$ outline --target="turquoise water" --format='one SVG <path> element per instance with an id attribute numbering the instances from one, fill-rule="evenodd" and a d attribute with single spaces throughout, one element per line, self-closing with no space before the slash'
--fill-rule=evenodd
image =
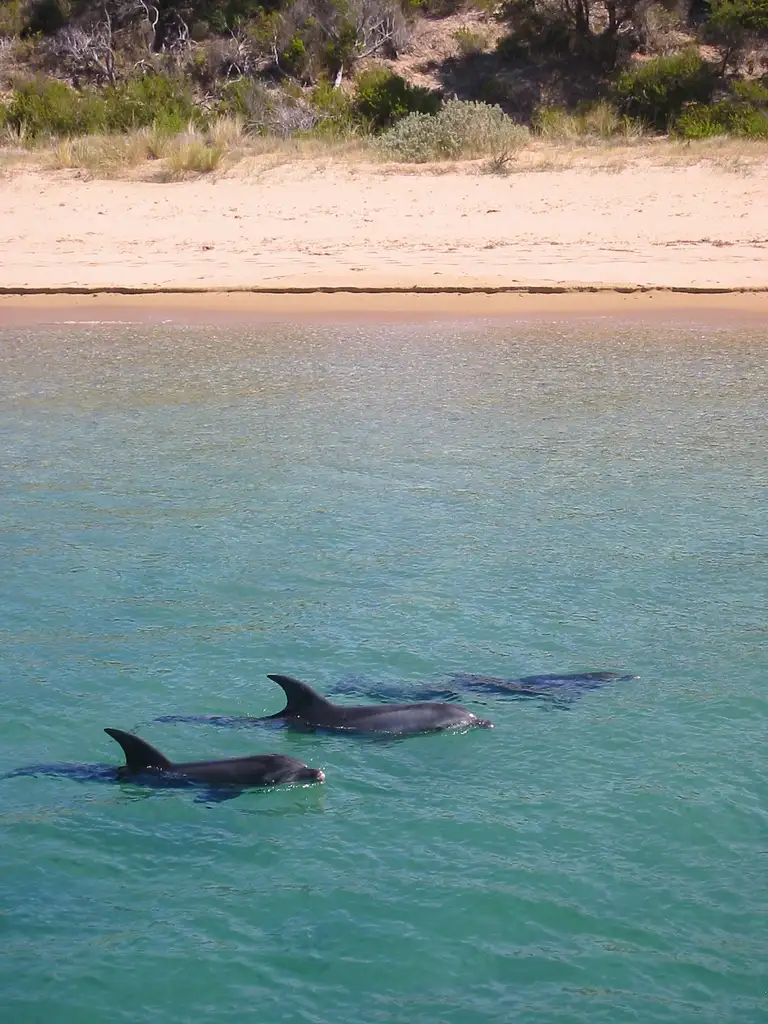
<path id="1" fill-rule="evenodd" d="M 120 763 L 120 751 L 102 727 L 134 728 L 173 759 L 280 751 L 326 770 L 325 786 L 256 792 L 209 807 L 191 794 L 34 776 L 0 780 L 0 997 L 4 1019 L 16 1022 L 189 1022 L 475 1024 L 482 1022 L 763 1022 L 768 1020 L 768 634 L 768 441 L 765 337 L 760 331 L 577 322 L 554 324 L 186 328 L 109 326 L 0 329 L 0 682 L 0 772 L 40 762 Z M 265 714 L 282 706 L 267 672 L 296 674 L 324 691 L 352 675 L 382 686 L 434 684 L 459 671 L 507 676 L 588 669 L 626 670 L 641 678 L 588 693 L 564 711 L 542 702 L 469 697 L 466 704 L 493 719 L 497 729 L 388 742 L 151 722 L 163 714 Z"/>

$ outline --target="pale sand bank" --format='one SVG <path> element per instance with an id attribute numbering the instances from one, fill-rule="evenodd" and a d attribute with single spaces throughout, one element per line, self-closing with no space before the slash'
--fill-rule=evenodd
<path id="1" fill-rule="evenodd" d="M 535 171 L 500 177 L 452 170 L 440 175 L 341 165 L 323 167 L 297 163 L 262 172 L 255 177 L 232 176 L 178 183 L 80 180 L 72 172 L 7 174 L 0 182 L 0 290 L 48 289 L 339 289 L 526 288 L 530 286 L 708 289 L 768 289 L 768 165 L 740 175 L 709 166 L 633 166 L 617 172 L 603 170 Z M 293 296 L 281 308 L 296 308 Z"/>

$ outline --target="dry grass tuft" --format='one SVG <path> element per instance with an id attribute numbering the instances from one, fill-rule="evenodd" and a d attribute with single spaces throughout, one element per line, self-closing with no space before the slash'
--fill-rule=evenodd
<path id="1" fill-rule="evenodd" d="M 52 169 L 73 169 L 84 170 L 94 177 L 109 178 L 136 176 L 131 172 L 146 171 L 147 165 L 152 164 L 153 176 L 160 180 L 178 180 L 197 174 L 206 174 L 218 169 L 226 157 L 233 164 L 242 153 L 237 147 L 243 140 L 241 125 L 236 121 L 221 121 L 213 124 L 207 133 L 201 133 L 191 127 L 182 135 L 168 136 L 147 127 L 125 135 L 98 135 L 59 140 L 46 154 L 45 165 Z"/>
<path id="2" fill-rule="evenodd" d="M 85 170 L 94 177 L 105 178 L 119 178 L 150 161 L 161 159 L 168 140 L 151 129 L 144 128 L 125 135 L 95 135 L 61 140 L 53 145 L 47 156 L 47 166 L 53 169 L 72 169 Z"/>
<path id="3" fill-rule="evenodd" d="M 80 170 L 95 178 L 176 181 L 198 176 L 233 172 L 242 178 L 257 178 L 283 167 L 284 176 L 291 166 L 311 164 L 318 175 L 331 167 L 375 169 L 381 174 L 407 174 L 482 173 L 500 176 L 532 172 L 601 171 L 618 172 L 635 167 L 687 167 L 702 164 L 735 174 L 758 173 L 768 165 L 768 140 L 719 137 L 691 141 L 617 134 L 601 135 L 611 120 L 599 111 L 594 111 L 594 135 L 574 134 L 566 121 L 564 129 L 545 134 L 526 135 L 523 129 L 511 146 L 499 144 L 477 153 L 469 149 L 453 157 L 414 163 L 394 159 L 373 139 L 281 138 L 244 135 L 242 124 L 234 119 L 217 121 L 205 132 L 191 128 L 179 135 L 170 137 L 145 128 L 127 135 L 89 136 L 27 146 L 24 139 L 7 131 L 0 145 L 0 170 L 5 176 L 28 169 Z"/>
<path id="4" fill-rule="evenodd" d="M 753 173 L 765 169 L 768 164 L 768 139 L 762 138 L 751 139 L 722 136 L 717 136 L 698 140 L 677 140 L 671 139 L 658 149 L 657 164 L 669 167 L 683 167 L 701 164 L 716 167 L 724 172 L 743 174 Z"/>
<path id="5" fill-rule="evenodd" d="M 194 135 L 178 137 L 169 141 L 168 148 L 164 154 L 163 163 L 156 175 L 157 180 L 166 181 L 179 181 L 194 175 L 209 174 L 219 168 L 227 151 L 222 143 L 211 143 L 207 140 Z"/>
<path id="6" fill-rule="evenodd" d="M 556 107 L 539 108 L 534 117 L 535 130 L 540 137 L 551 142 L 579 142 L 583 144 L 592 144 L 614 140 L 628 141 L 644 138 L 643 128 L 640 123 L 621 116 L 611 104 L 605 101 L 599 101 L 583 111 L 575 113 Z"/>
<path id="7" fill-rule="evenodd" d="M 245 138 L 243 119 L 222 117 L 215 120 L 210 126 L 205 134 L 207 141 L 212 145 L 220 145 L 229 150 L 243 145 Z"/>

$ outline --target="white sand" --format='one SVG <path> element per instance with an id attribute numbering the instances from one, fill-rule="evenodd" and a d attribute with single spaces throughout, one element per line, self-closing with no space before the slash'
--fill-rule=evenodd
<path id="1" fill-rule="evenodd" d="M 236 175 L 178 183 L 83 180 L 71 172 L 15 172 L 0 179 L 0 288 L 209 287 L 509 287 L 545 284 L 704 288 L 768 287 L 768 166 L 740 175 L 704 165 L 684 167 L 633 167 L 617 172 L 601 170 L 535 171 L 496 177 L 476 173 L 415 174 L 359 166 L 322 168 L 296 162 L 249 179 Z"/>

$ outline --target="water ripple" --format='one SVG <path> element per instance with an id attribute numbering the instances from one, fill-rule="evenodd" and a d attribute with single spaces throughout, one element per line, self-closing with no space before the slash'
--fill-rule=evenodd
<path id="1" fill-rule="evenodd" d="M 45 761 L 115 766 L 121 758 L 103 726 L 134 728 L 174 759 L 282 751 L 327 771 L 325 787 L 255 793 L 208 807 L 187 794 L 42 777 L 0 779 L 0 905 L 9 936 L 0 959 L 0 979 L 8 1018 L 20 1021 L 235 1024 L 255 1016 L 262 1022 L 425 1024 L 761 1022 L 768 1018 L 766 690 L 766 380 L 764 339 L 755 334 L 605 323 L 601 325 L 198 329 L 110 324 L 0 331 L 0 546 L 0 773 Z M 589 692 L 563 707 L 467 693 L 465 702 L 492 718 L 497 729 L 396 742 L 154 722 L 163 715 L 258 715 L 277 710 L 282 698 L 265 673 L 287 671 L 329 691 L 346 677 L 386 691 L 444 684 L 453 672 L 502 676 L 580 670 L 614 666 L 641 678 Z"/>

